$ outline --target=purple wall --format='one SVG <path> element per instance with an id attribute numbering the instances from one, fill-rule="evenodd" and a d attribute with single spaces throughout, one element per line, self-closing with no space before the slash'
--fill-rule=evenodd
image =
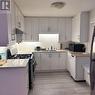
<path id="1" fill-rule="evenodd" d="M 0 46 L 6 46 L 8 43 L 8 27 L 7 14 L 3 14 L 5 13 L 1 14 L 0 15 Z"/>

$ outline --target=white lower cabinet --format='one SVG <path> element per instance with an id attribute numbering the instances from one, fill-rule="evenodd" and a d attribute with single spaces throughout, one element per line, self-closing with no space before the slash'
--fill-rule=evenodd
<path id="1" fill-rule="evenodd" d="M 58 59 L 59 59 L 57 68 L 60 70 L 66 70 L 66 63 L 67 57 L 67 53 L 59 53 L 58 55 Z"/>
<path id="2" fill-rule="evenodd" d="M 75 81 L 79 81 L 84 80 L 84 73 L 83 64 L 87 64 L 88 63 L 89 65 L 89 57 L 87 56 L 78 56 L 73 54 L 69 52 L 68 53 L 68 57 L 67 68 L 70 73 L 72 77 Z"/>
<path id="3" fill-rule="evenodd" d="M 6 68 L 6 67 L 2 69 L 0 69 L 0 95 L 28 95 L 29 86 L 28 71 L 28 64 L 27 67 L 12 67 L 14 68 L 10 67 Z"/>
<path id="4" fill-rule="evenodd" d="M 85 67 L 84 72 L 84 78 L 90 87 L 90 74 L 88 69 L 87 71 Z"/>
<path id="5" fill-rule="evenodd" d="M 46 71 L 49 70 L 50 70 L 50 56 L 52 56 L 48 53 L 41 53 L 41 59 L 40 63 L 41 67 L 40 65 L 40 70 L 45 70 L 43 71 L 47 70 Z"/>
<path id="6" fill-rule="evenodd" d="M 65 70 L 66 68 L 66 53 L 52 52 L 45 52 L 37 53 L 36 51 L 35 56 L 37 64 L 36 71 L 52 71 Z M 40 60 L 36 57 L 40 54 Z"/>
<path id="7" fill-rule="evenodd" d="M 37 63 L 36 70 L 39 71 L 41 67 L 40 60 L 41 54 L 39 52 L 35 52 L 34 54 L 36 62 Z"/>

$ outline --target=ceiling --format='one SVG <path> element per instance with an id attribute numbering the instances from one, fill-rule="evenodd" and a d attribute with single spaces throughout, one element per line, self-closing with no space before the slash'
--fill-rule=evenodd
<path id="1" fill-rule="evenodd" d="M 68 17 L 73 16 L 80 12 L 81 11 L 87 11 L 91 10 L 95 8 L 95 0 L 15 0 L 21 10 L 25 17 L 26 16 L 57 16 Z M 66 4 L 62 9 L 58 9 L 53 7 L 51 7 L 51 2 L 55 2 L 53 1 L 62 1 L 66 3 Z"/>

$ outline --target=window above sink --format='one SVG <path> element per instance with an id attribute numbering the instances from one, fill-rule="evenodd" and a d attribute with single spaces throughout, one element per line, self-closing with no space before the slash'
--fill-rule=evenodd
<path id="1" fill-rule="evenodd" d="M 59 42 L 59 34 L 39 34 L 39 42 L 41 42 L 46 49 L 51 49 L 52 46 L 52 49 L 59 49 L 59 45 L 60 47 Z"/>

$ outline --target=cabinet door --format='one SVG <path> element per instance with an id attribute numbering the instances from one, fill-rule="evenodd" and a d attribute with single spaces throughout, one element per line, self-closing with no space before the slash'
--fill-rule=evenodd
<path id="1" fill-rule="evenodd" d="M 70 65 L 70 61 L 71 55 L 68 51 L 67 63 L 66 67 L 67 65 L 67 69 L 70 73 L 71 72 Z"/>
<path id="2" fill-rule="evenodd" d="M 57 33 L 58 33 L 58 19 L 56 18 L 48 18 L 48 31 L 50 34 Z"/>
<path id="3" fill-rule="evenodd" d="M 41 61 L 41 53 L 36 52 L 35 54 L 34 52 L 35 59 L 37 64 L 36 69 L 36 71 L 39 71 L 41 67 L 41 63 L 40 65 Z"/>
<path id="4" fill-rule="evenodd" d="M 44 34 L 48 33 L 48 18 L 39 18 L 39 34 Z"/>
<path id="5" fill-rule="evenodd" d="M 24 33 L 24 18 L 22 13 L 20 11 L 20 21 L 21 25 L 21 29 Z"/>
<path id="6" fill-rule="evenodd" d="M 28 78 L 29 74 L 28 74 L 28 65 L 27 65 L 27 67 L 25 68 L 25 73 L 24 73 L 25 74 L 25 84 L 26 84 L 26 88 L 29 88 L 29 77 Z M 28 63 L 27 63 L 28 64 Z"/>
<path id="7" fill-rule="evenodd" d="M 38 36 L 39 32 L 39 19 L 37 18 L 31 18 L 31 40 L 34 41 L 38 41 L 39 40 Z"/>
<path id="8" fill-rule="evenodd" d="M 3 31 L 0 31 L 0 46 L 7 46 L 8 42 L 9 44 L 8 39 L 8 25 L 7 14 L 0 14 L 0 29 Z"/>
<path id="9" fill-rule="evenodd" d="M 39 31 L 38 26 L 38 21 L 40 21 L 36 18 L 25 18 L 25 40 L 32 41 L 38 41 L 38 29 Z"/>
<path id="10" fill-rule="evenodd" d="M 88 41 L 89 25 L 89 12 L 81 12 L 81 13 L 74 17 L 72 23 L 72 33 L 73 31 L 72 37 L 72 41 L 80 42 L 83 43 Z"/>
<path id="11" fill-rule="evenodd" d="M 49 71 L 50 69 L 50 64 L 51 60 L 50 62 L 50 57 L 49 53 L 41 53 L 41 60 L 40 65 L 41 63 L 40 67 L 41 65 L 40 70 L 45 71 Z"/>
<path id="12" fill-rule="evenodd" d="M 16 28 L 20 28 L 19 29 L 21 28 L 20 17 L 20 12 L 17 6 L 15 4 L 15 9 L 16 21 Z"/>
<path id="13" fill-rule="evenodd" d="M 75 16 L 72 20 L 72 41 L 79 42 L 80 42 L 80 15 Z"/>
<path id="14" fill-rule="evenodd" d="M 66 53 L 59 53 L 58 56 L 59 61 L 58 64 L 58 69 L 61 70 L 65 70 L 66 68 Z"/>
<path id="15" fill-rule="evenodd" d="M 50 68 L 53 72 L 53 70 L 58 70 L 59 68 L 58 69 L 59 63 L 58 65 L 59 59 L 58 57 L 59 53 L 49 53 L 50 66 Z"/>
<path id="16" fill-rule="evenodd" d="M 71 54 L 70 63 L 70 73 L 73 78 L 76 79 L 76 57 L 72 55 Z"/>
<path id="17" fill-rule="evenodd" d="M 80 21 L 80 42 L 81 42 L 84 43 L 82 42 L 87 42 L 88 40 L 89 26 L 89 12 L 82 12 L 80 18 L 81 16 Z"/>
<path id="18" fill-rule="evenodd" d="M 25 40 L 30 41 L 31 41 L 31 36 L 32 38 L 31 31 L 31 22 L 30 18 L 25 18 Z"/>
<path id="19" fill-rule="evenodd" d="M 49 59 L 50 61 L 50 69 L 53 70 L 57 71 L 58 70 L 65 70 L 66 68 L 66 54 L 65 53 L 61 53 L 55 52 L 57 53 L 49 53 L 50 55 Z"/>
<path id="20" fill-rule="evenodd" d="M 76 71 L 77 77 L 77 79 L 80 80 L 84 80 L 84 71 L 83 64 L 89 64 L 90 67 L 90 59 L 88 55 L 88 57 L 84 56 L 85 57 L 77 57 L 76 62 L 76 67 L 77 73 Z"/>
<path id="21" fill-rule="evenodd" d="M 47 53 L 35 53 L 35 58 L 37 63 L 36 70 L 37 71 L 49 71 L 50 70 L 50 66 L 49 63 L 50 65 L 49 61 L 50 62 L 49 58 L 49 54 Z"/>
<path id="22" fill-rule="evenodd" d="M 66 18 L 66 33 L 65 31 L 66 35 L 66 41 L 71 41 L 72 39 L 72 18 Z"/>
<path id="23" fill-rule="evenodd" d="M 58 18 L 58 28 L 59 38 L 59 42 L 65 42 L 66 36 L 65 34 L 66 30 L 66 19 L 64 18 Z"/>

